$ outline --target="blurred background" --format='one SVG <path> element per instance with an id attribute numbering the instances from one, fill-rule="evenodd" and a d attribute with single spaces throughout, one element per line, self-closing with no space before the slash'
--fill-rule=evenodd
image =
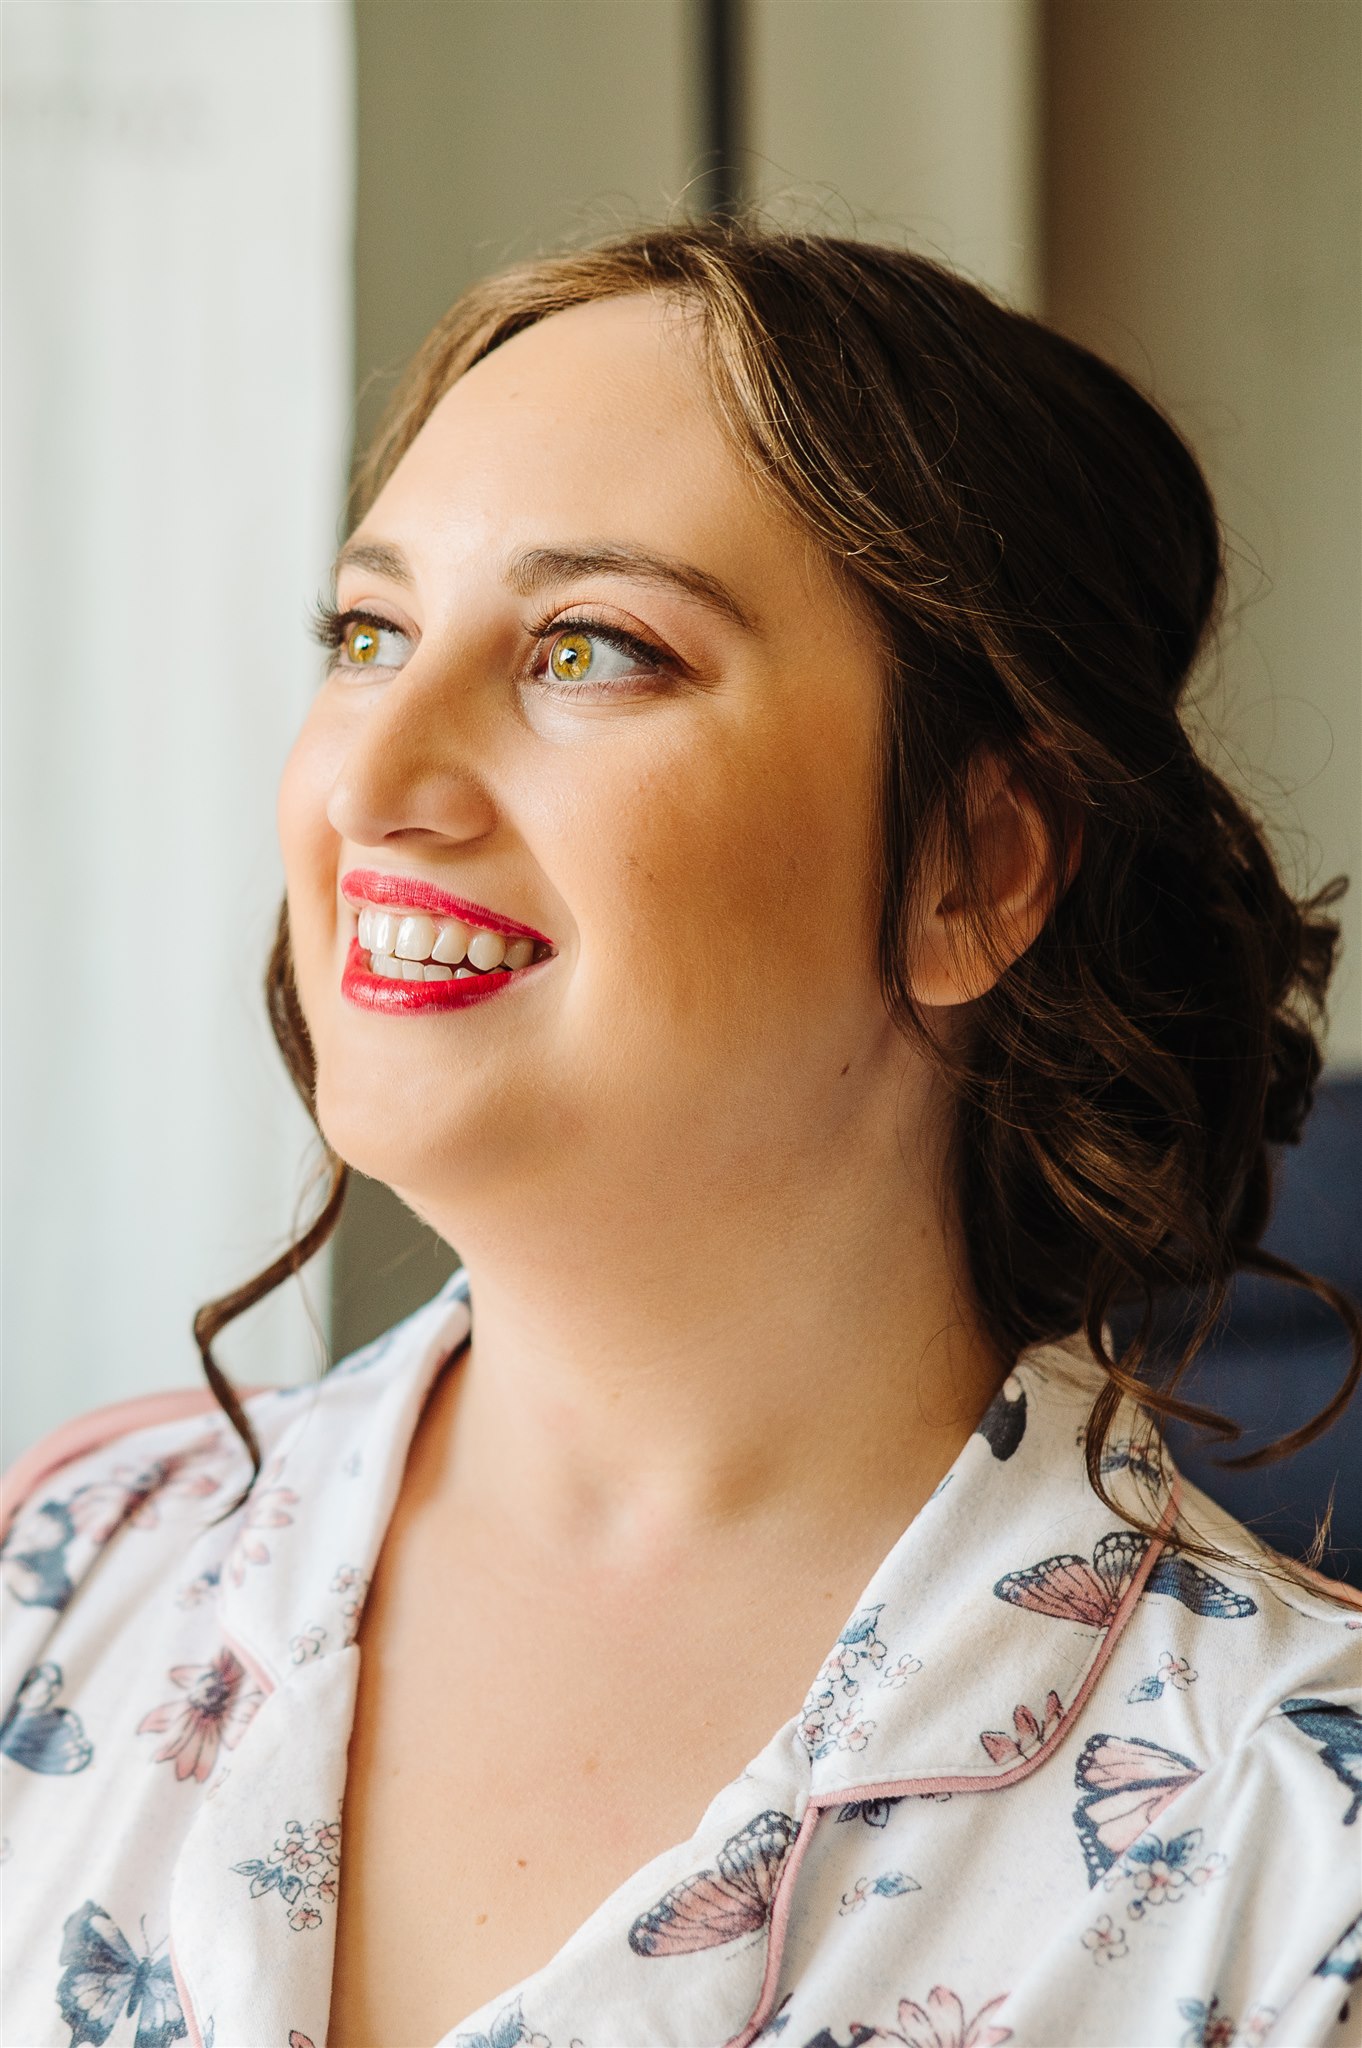
<path id="1" fill-rule="evenodd" d="M 282 882 L 273 829 L 274 783 L 318 671 L 302 622 L 341 535 L 347 469 L 410 350 L 468 281 L 514 257 L 630 224 L 756 201 L 769 218 L 925 248 L 1110 357 L 1167 408 L 1203 457 L 1232 540 L 1235 608 L 1197 695 L 1200 741 L 1264 816 L 1298 886 L 1352 873 L 1325 1085 L 1303 1147 L 1290 1153 L 1272 1243 L 1362 1294 L 1362 236 L 1362 9 L 1357 0 L 348 0 L 4 0 L 4 385 L 4 1458 L 98 1402 L 200 1380 L 190 1317 L 280 1249 L 304 1198 L 311 1138 L 270 1042 L 258 990 Z M 455 1259 L 383 1189 L 358 1180 L 331 1250 L 221 1340 L 224 1363 L 246 1382 L 307 1379 L 432 1293 Z M 1347 1362 L 1333 1321 L 1273 1286 L 1244 1287 L 1196 1393 L 1236 1412 L 1255 1441 L 1313 1413 Z M 1288 1548 L 1300 1548 L 1339 1477 L 1334 1568 L 1362 1576 L 1362 1449 L 1356 1420 L 1267 1475 L 1195 1475 Z"/>

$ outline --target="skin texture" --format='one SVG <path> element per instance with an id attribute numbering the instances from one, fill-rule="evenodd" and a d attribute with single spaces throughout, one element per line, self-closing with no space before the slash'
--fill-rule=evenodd
<path id="1" fill-rule="evenodd" d="M 321 687 L 283 775 L 279 808 L 299 990 L 318 1060 L 318 1117 L 341 1155 L 390 1186 L 458 1249 L 471 1275 L 475 1338 L 427 1403 L 364 1619 L 331 2043 L 430 2041 L 550 1956 L 617 1883 L 692 1828 L 705 1804 L 790 1715 L 869 1575 L 953 1460 L 1008 1367 L 982 1333 L 968 1292 L 945 1160 L 949 1113 L 928 1063 L 886 1017 L 876 975 L 875 801 L 883 666 L 875 630 L 852 590 L 750 477 L 717 424 L 685 309 L 632 296 L 560 313 L 500 347 L 445 395 L 354 537 L 402 551 L 406 575 L 342 568 L 337 599 L 390 620 L 381 666 L 335 671 Z M 558 957 L 521 990 L 460 1012 L 388 1017 L 357 1010 L 339 992 L 354 917 L 337 884 L 355 865 L 424 878 L 548 933 Z M 1036 935 L 1049 898 L 1034 816 L 1003 775 L 985 764 L 978 860 L 1018 953 Z M 616 573 L 573 575 L 528 598 L 507 585 L 504 566 L 519 548 L 637 545 L 721 577 L 749 622 L 745 627 L 671 588 Z M 949 1031 L 992 976 L 925 875 L 915 989 Z M 596 641 L 593 673 L 625 682 L 581 697 L 557 689 L 533 629 L 589 615 L 655 641 L 673 666 L 655 675 Z M 510 1713 L 474 1760 L 431 1752 L 431 1731 L 469 1682 L 472 1643 Z M 461 1846 L 434 1884 L 403 1879 L 403 1829 L 436 1813 Z M 575 1727 L 553 1721 L 545 1702 L 567 1699 Z"/>

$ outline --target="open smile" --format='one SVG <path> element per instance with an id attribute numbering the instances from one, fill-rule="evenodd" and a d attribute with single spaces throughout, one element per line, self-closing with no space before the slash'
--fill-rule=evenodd
<path id="1" fill-rule="evenodd" d="M 390 1013 L 459 1008 L 497 994 L 555 955 L 551 942 L 528 926 L 450 895 L 418 879 L 354 870 L 342 878 L 342 895 L 358 917 L 342 976 L 342 995 L 357 1006 Z"/>

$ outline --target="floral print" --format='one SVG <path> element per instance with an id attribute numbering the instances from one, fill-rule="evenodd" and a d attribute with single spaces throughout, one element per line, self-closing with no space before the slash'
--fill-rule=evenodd
<path id="1" fill-rule="evenodd" d="M 1255 2007 L 1239 2025 L 1224 2011 L 1219 1996 L 1213 1994 L 1207 2003 L 1193 1998 L 1178 2001 L 1179 2014 L 1190 2023 L 1187 2030 L 1181 2037 L 1180 2048 L 1261 2048 L 1277 2016 L 1275 2009 L 1265 2006 Z"/>
<path id="2" fill-rule="evenodd" d="M 929 1992 L 924 2006 L 905 1998 L 899 2001 L 896 2026 L 876 2028 L 871 2038 L 899 2043 L 902 2048 L 994 2048 L 1011 2039 L 1011 2029 L 994 2023 L 990 2018 L 1004 2002 L 1003 1996 L 994 1997 L 967 2020 L 964 2004 L 956 1992 L 938 1984 Z"/>
<path id="3" fill-rule="evenodd" d="M 1039 1720 L 1027 1706 L 1019 1704 L 1013 1712 L 1014 1735 L 1010 1736 L 998 1729 L 981 1732 L 980 1741 L 992 1759 L 998 1763 L 1017 1762 L 1035 1755 L 1057 1733 L 1063 1711 L 1059 1696 L 1053 1689 L 1046 1694 L 1043 1720 Z"/>
<path id="4" fill-rule="evenodd" d="M 1160 1657 L 1157 1670 L 1137 1683 L 1126 1695 L 1127 1703 L 1135 1704 L 1159 1699 L 1168 1685 L 1182 1692 L 1196 1682 L 1198 1673 L 1191 1668 L 1189 1660 L 1183 1657 L 1176 1657 L 1171 1651 L 1165 1650 Z"/>
<path id="5" fill-rule="evenodd" d="M 1149 1910 L 1167 1903 L 1175 1904 L 1224 1874 L 1228 1860 L 1217 1851 L 1201 1857 L 1202 1830 L 1192 1829 L 1165 1842 L 1153 1831 L 1141 1837 L 1107 1873 L 1102 1882 L 1109 1891 L 1129 1881 L 1134 1891 L 1125 1908 L 1131 1920 L 1140 1920 Z"/>
<path id="6" fill-rule="evenodd" d="M 839 1910 L 843 1915 L 861 1909 L 872 1896 L 891 1898 L 901 1897 L 921 1890 L 920 1883 L 902 1871 L 891 1870 L 874 1877 L 863 1877 L 856 1880 L 850 1892 L 843 1894 Z"/>
<path id="7" fill-rule="evenodd" d="M 288 1925 L 293 1932 L 311 1932 L 322 1924 L 323 1910 L 336 1905 L 340 1856 L 340 1822 L 317 1820 L 305 1828 L 299 1820 L 291 1819 L 265 1859 L 251 1859 L 231 1865 L 234 1872 L 250 1877 L 250 1895 L 254 1900 L 272 1892 L 277 1894 L 287 1909 Z"/>
<path id="8" fill-rule="evenodd" d="M 235 1542 L 229 1554 L 226 1569 L 232 1583 L 240 1586 L 248 1566 L 262 1566 L 270 1563 L 270 1549 L 257 1532 L 263 1529 L 273 1530 L 290 1525 L 294 1518 L 291 1510 L 298 1505 L 299 1497 L 295 1491 L 283 1485 L 266 1483 L 272 1478 L 277 1478 L 280 1467 L 277 1458 L 266 1468 L 251 1495 Z"/>
<path id="9" fill-rule="evenodd" d="M 1156 2048 L 1335 2048 L 1337 2011 L 1362 1971 L 1352 1840 L 1359 1834 L 1357 1638 L 1334 1603 L 1262 1580 L 1253 1541 L 1191 1494 L 1189 1523 L 1217 1543 L 1215 1570 L 1121 1522 L 1122 1504 L 1177 1477 L 1125 1414 L 1106 1473 L 1113 1506 L 1092 1494 L 1075 1440 L 1101 1374 L 1068 1340 L 1024 1352 L 991 1416 L 808 1658 L 813 1684 L 727 1785 L 693 1786 L 684 1839 L 658 1846 L 521 1985 L 454 2021 L 438 2048 L 664 2048 L 679 2040 L 805 2048 L 1020 2048 L 1134 2040 Z M 222 1518 L 241 1452 L 201 1417 L 131 1425 L 48 1470 L 3 1544 L 0 1763 L 6 1806 L 5 2035 L 32 2048 L 139 2045 L 324 2042 L 339 1899 L 341 1828 L 364 1605 L 424 1403 L 472 1327 L 467 1293 L 456 1288 L 314 1387 L 248 1397 L 264 1465 L 252 1497 Z M 409 1846 L 439 1886 L 460 1772 L 505 1772 L 509 1685 L 537 1685 L 532 1665 L 501 1666 L 495 1642 L 477 1648 L 477 1685 L 451 1695 L 410 1767 L 425 1774 L 430 1833 Z M 718 1680 L 666 1671 L 697 1728 L 750 1714 L 751 1643 Z M 596 1749 L 632 1711 L 628 1694 L 557 1701 L 541 1688 L 571 1773 L 587 1717 Z M 507 1819 L 521 1862 L 574 1856 L 555 1804 L 530 1788 Z M 604 1773 L 578 1792 L 582 1833 L 616 1824 Z M 1172 1498 L 1151 1509 L 1175 1530 Z"/>
<path id="10" fill-rule="evenodd" d="M 169 1739 L 155 1752 L 155 1762 L 173 1761 L 177 1780 L 207 1781 L 217 1760 L 220 1745 L 235 1748 L 261 1703 L 264 1695 L 252 1685 L 242 1664 L 226 1647 L 209 1664 L 173 1666 L 168 1677 L 186 1696 L 152 1708 L 137 1724 L 137 1733 L 166 1733 Z"/>
<path id="11" fill-rule="evenodd" d="M 1109 1915 L 1100 1915 L 1092 1927 L 1086 1930 L 1082 1937 L 1083 1946 L 1092 1953 L 1095 1962 L 1102 1963 L 1125 1959 L 1128 1953 L 1127 1938 L 1124 1928 L 1115 1925 Z"/>

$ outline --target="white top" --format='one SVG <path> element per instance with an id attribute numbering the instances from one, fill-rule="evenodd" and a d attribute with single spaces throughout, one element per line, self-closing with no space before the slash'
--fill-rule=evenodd
<path id="1" fill-rule="evenodd" d="M 854 2048 L 878 2040 L 909 2048 L 1336 2047 L 1361 2041 L 1362 1907 L 1362 1611 L 1255 1574 L 1253 1539 L 1190 1488 L 1193 1521 L 1236 1560 L 1209 1570 L 1134 1534 L 1091 1493 L 1080 1442 L 1097 1372 L 1078 1338 L 1029 1350 L 942 1483 L 886 1556 L 813 1680 L 803 1708 L 696 1817 L 695 1832 L 619 1886 L 544 1967 L 470 2015 L 450 2014 L 447 2048 Z M 430 1304 L 312 1387 L 261 1392 L 248 1403 L 266 1463 L 248 1504 L 220 1527 L 206 1527 L 248 1472 L 244 1451 L 215 1409 L 131 1429 L 118 1408 L 93 1421 L 97 1446 L 63 1462 L 60 1434 L 4 1545 L 4 2038 L 11 2048 L 106 2042 L 148 2048 L 323 2048 L 329 2006 L 346 1759 L 359 1659 L 355 1630 L 425 1394 L 471 1326 L 462 1270 Z M 1150 1473 L 1125 1432 L 1111 1447 L 1112 1484 L 1129 1504 L 1142 1470 L 1174 1523 L 1176 1478 Z M 449 1740 L 497 1740 L 492 1697 L 451 1703 Z"/>

